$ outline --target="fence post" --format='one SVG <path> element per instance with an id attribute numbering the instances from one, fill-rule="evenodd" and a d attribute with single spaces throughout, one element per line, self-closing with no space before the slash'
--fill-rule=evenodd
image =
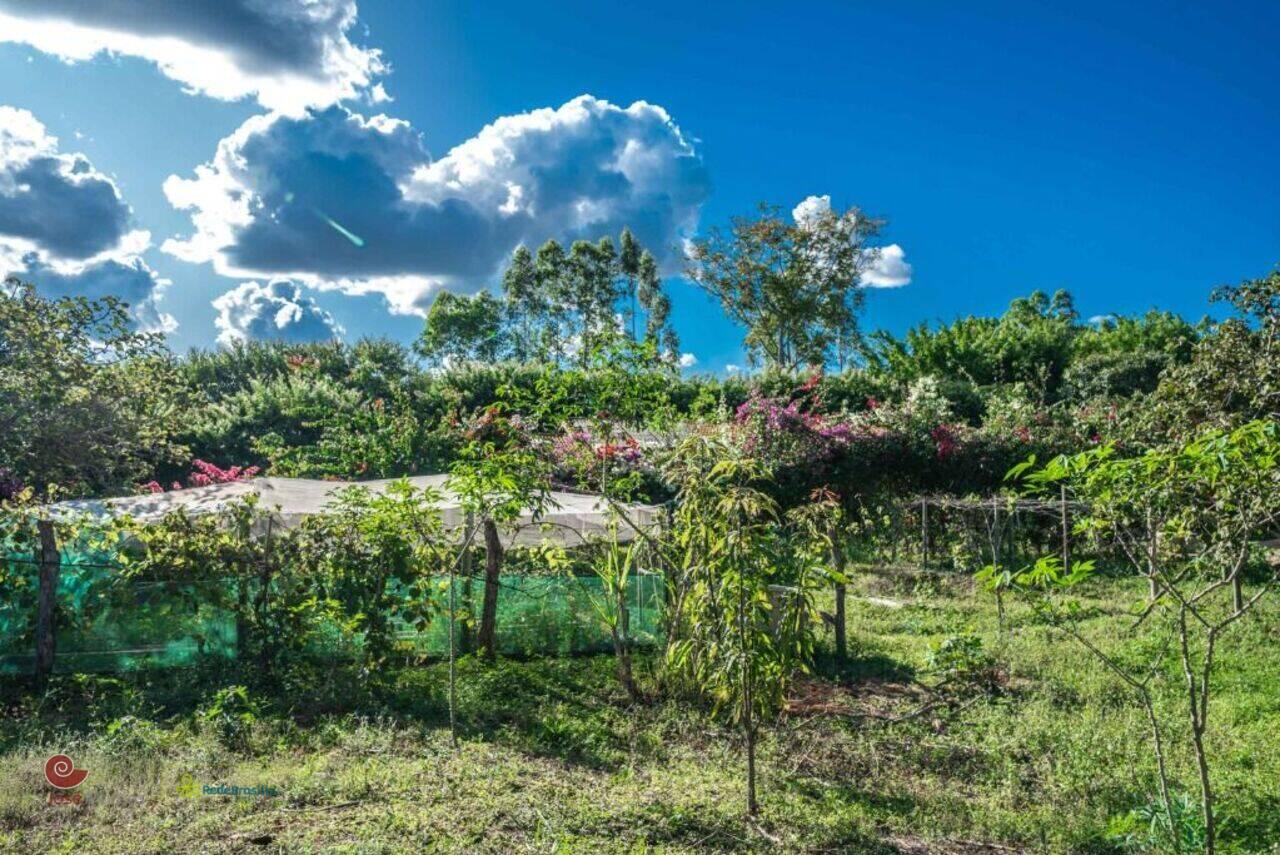
<path id="1" fill-rule="evenodd" d="M 999 501 L 998 497 L 993 496 L 992 501 L 993 510 L 992 525 L 992 547 L 993 565 L 998 569 L 1003 568 L 1002 554 L 1003 552 L 1003 540 L 1000 525 Z"/>
<path id="2" fill-rule="evenodd" d="M 43 689 L 53 668 L 55 653 L 55 640 L 56 624 L 55 609 L 61 559 L 57 549 L 54 526 L 51 520 L 42 519 L 37 522 L 40 544 L 36 636 L 35 678 L 37 689 Z"/>
<path id="3" fill-rule="evenodd" d="M 472 554 L 470 548 L 466 547 L 461 557 L 462 589 L 462 599 L 466 617 L 460 633 L 459 644 L 461 653 L 469 655 L 473 650 L 472 613 L 472 579 L 473 575 Z M 468 511 L 465 517 L 464 544 L 470 542 L 475 524 L 473 513 Z"/>
<path id="4" fill-rule="evenodd" d="M 1063 571 L 1065 575 L 1069 570 L 1069 534 L 1067 502 L 1065 484 L 1060 486 L 1061 543 Z"/>
<path id="5" fill-rule="evenodd" d="M 922 569 L 927 568 L 929 563 L 930 551 L 928 515 L 928 503 L 926 499 L 921 499 L 921 506 L 922 546 Z"/>

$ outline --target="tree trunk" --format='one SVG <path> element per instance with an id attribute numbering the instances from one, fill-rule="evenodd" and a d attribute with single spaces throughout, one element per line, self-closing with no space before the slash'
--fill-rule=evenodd
<path id="1" fill-rule="evenodd" d="M 448 651 L 449 661 L 449 683 L 448 696 L 449 718 L 451 745 L 456 750 L 458 746 L 456 720 L 456 650 L 457 646 L 456 635 L 456 562 L 450 562 L 449 569 L 449 647 Z"/>
<path id="2" fill-rule="evenodd" d="M 1203 724 L 1192 729 L 1198 771 L 1202 793 L 1202 815 L 1205 828 L 1205 852 L 1211 855 L 1216 852 L 1216 821 L 1214 809 L 1214 795 L 1210 781 L 1206 750 L 1203 741 Z"/>
<path id="3" fill-rule="evenodd" d="M 842 550 L 834 543 L 835 537 L 833 532 L 832 560 L 834 568 L 842 581 L 835 583 L 835 643 L 837 657 L 842 661 L 847 658 L 846 606 L 847 592 L 847 585 L 844 580 L 846 568 L 845 557 Z"/>
<path id="4" fill-rule="evenodd" d="M 620 613 L 618 625 L 613 628 L 612 637 L 617 665 L 618 678 L 628 695 L 629 700 L 634 703 L 640 699 L 639 692 L 634 681 L 632 663 L 629 634 L 629 616 L 624 605 L 620 605 Z"/>
<path id="5" fill-rule="evenodd" d="M 747 816 L 754 818 L 758 813 L 756 785 L 754 702 L 752 688 L 751 657 L 746 640 L 745 591 L 739 590 L 739 624 L 740 642 L 742 646 L 742 679 L 743 719 L 747 758 Z"/>
<path id="6" fill-rule="evenodd" d="M 1214 642 L 1214 630 L 1210 630 L 1205 655 L 1206 664 L 1203 669 L 1202 682 L 1198 684 L 1194 673 L 1187 617 L 1188 608 L 1184 605 L 1178 615 L 1178 629 L 1182 663 L 1186 682 L 1191 734 L 1202 796 L 1202 815 L 1205 828 L 1205 852 L 1209 855 L 1216 853 L 1216 825 L 1214 809 L 1214 795 L 1211 784 L 1207 753 L 1203 739 L 1207 724 L 1209 684 Z"/>
<path id="7" fill-rule="evenodd" d="M 41 520 L 37 524 L 40 542 L 38 595 L 36 625 L 36 644 L 35 677 L 37 690 L 43 689 L 53 668 L 55 655 L 56 609 L 56 596 L 60 572 L 60 557 L 57 547 L 53 521 Z"/>
<path id="8" fill-rule="evenodd" d="M 503 553 L 503 549 L 496 524 L 487 518 L 483 523 L 483 529 L 486 547 L 485 582 L 481 621 L 476 644 L 486 657 L 492 659 L 496 652 L 496 614 L 499 591 L 499 580 Z"/>

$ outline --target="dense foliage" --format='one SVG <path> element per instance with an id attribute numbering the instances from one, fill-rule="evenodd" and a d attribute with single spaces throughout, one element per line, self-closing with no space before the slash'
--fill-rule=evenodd
<path id="1" fill-rule="evenodd" d="M 746 751 L 748 814 L 757 815 L 757 742 L 783 713 L 809 703 L 855 720 L 877 716 L 811 697 L 826 624 L 834 627 L 837 680 L 850 668 L 846 596 L 868 547 L 904 542 L 903 519 L 919 531 L 920 565 L 930 565 L 929 507 L 978 509 L 993 563 L 978 577 L 997 593 L 998 637 L 1014 636 L 1004 598 L 1025 596 L 1024 629 L 1038 622 L 1075 639 L 1141 701 L 1155 756 L 1135 777 L 1113 837 L 1131 848 L 1213 847 L 1234 833 L 1215 804 L 1217 765 L 1208 720 L 1216 660 L 1277 578 L 1257 542 L 1277 533 L 1280 273 L 1217 292 L 1234 316 L 1195 324 L 1164 312 L 1081 321 L 1067 292 L 1015 299 L 1004 314 L 863 337 L 857 323 L 877 223 L 854 210 L 789 220 L 768 208 L 692 246 L 689 275 L 745 326 L 747 352 L 766 369 L 749 377 L 682 377 L 656 262 L 631 236 L 516 251 L 503 278 L 503 295 L 439 296 L 413 349 L 383 340 L 307 345 L 247 344 L 175 358 L 156 337 L 137 333 L 116 301 L 46 300 L 17 282 L 0 291 L 0 482 L 6 556 L 0 587 L 18 624 L 38 611 L 27 637 L 53 638 L 58 563 L 18 555 L 52 554 L 44 492 L 91 496 L 200 487 L 265 475 L 364 479 L 444 472 L 461 512 L 446 531 L 440 495 L 399 480 L 383 492 L 357 487 L 337 495 L 328 512 L 287 528 L 250 500 L 217 517 L 176 515 L 143 527 L 122 519 L 106 531 L 121 573 L 91 592 L 95 609 L 129 609 L 131 592 L 149 586 L 187 609 L 230 615 L 240 680 L 213 695 L 195 717 L 242 750 L 261 698 L 307 693 L 343 671 L 359 693 L 385 693 L 395 668 L 424 662 L 424 634 L 448 617 L 450 729 L 457 747 L 457 653 L 498 657 L 498 602 L 508 550 L 548 575 L 591 570 L 599 582 L 589 601 L 612 640 L 618 680 L 631 705 L 681 698 L 742 732 Z M 1006 691 L 1010 682 L 978 634 L 969 631 L 936 640 L 911 690 L 922 705 L 890 720 L 894 724 L 928 714 L 940 723 Z M 522 517 L 545 510 L 554 488 L 597 492 L 609 532 L 569 551 L 546 542 L 538 553 L 510 538 Z M 1144 576 L 1148 593 L 1130 618 L 1144 641 L 1118 659 L 1079 629 L 1086 618 L 1073 594 L 1101 578 L 1122 584 Z M 1018 509 L 1009 483 L 1022 476 L 1052 502 L 1062 549 L 1023 565 L 998 520 Z M 636 674 L 628 579 L 651 564 L 664 588 L 651 675 Z M 1165 734 L 1179 712 L 1191 736 L 1180 762 L 1196 772 L 1197 790 L 1169 770 L 1180 761 Z M 667 525 L 645 531 L 632 525 L 626 502 L 664 504 Z M 1175 666 L 1186 680 L 1186 704 L 1169 701 L 1164 679 Z M 1105 566 L 1069 550 L 1068 499 L 1077 537 Z M 61 519 L 64 546 L 84 532 Z M 483 602 L 475 609 L 471 582 L 483 579 Z M 40 691 L 50 668 L 36 664 Z M 834 611 L 819 611 L 832 588 Z"/>

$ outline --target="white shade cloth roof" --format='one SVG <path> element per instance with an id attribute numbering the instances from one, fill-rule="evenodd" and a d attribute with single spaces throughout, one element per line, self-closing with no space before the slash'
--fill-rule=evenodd
<path id="1" fill-rule="evenodd" d="M 219 514 L 232 504 L 251 495 L 257 495 L 260 509 L 272 512 L 277 523 L 291 528 L 307 516 L 324 513 L 339 491 L 357 485 L 378 495 L 398 479 L 352 482 L 269 477 L 260 478 L 119 498 L 62 502 L 51 508 L 54 517 L 108 518 L 127 515 L 143 523 L 157 522 L 168 514 L 180 509 L 192 516 Z M 544 513 L 536 517 L 528 510 L 516 521 L 499 529 L 504 545 L 535 545 L 549 541 L 571 547 L 610 536 L 615 525 L 617 540 L 627 542 L 638 536 L 636 529 L 647 530 L 660 524 L 661 509 L 650 505 L 618 504 L 626 520 L 619 518 L 601 496 L 553 491 Z M 446 487 L 447 475 L 427 475 L 405 479 L 417 489 L 431 488 L 440 494 L 443 524 L 456 540 L 466 524 L 465 514 L 457 497 Z"/>

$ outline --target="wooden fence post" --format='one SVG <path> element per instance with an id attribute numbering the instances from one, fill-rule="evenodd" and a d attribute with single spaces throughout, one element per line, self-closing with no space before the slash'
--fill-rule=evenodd
<path id="1" fill-rule="evenodd" d="M 921 565 L 922 569 L 927 568 L 929 562 L 930 550 L 928 516 L 928 503 L 926 499 L 921 499 L 921 506 L 922 546 L 922 561 Z"/>
<path id="2" fill-rule="evenodd" d="M 473 652 L 472 589 L 473 567 L 472 560 L 472 553 L 469 547 L 465 547 L 461 557 L 462 591 L 463 608 L 466 616 L 460 633 L 459 644 L 462 654 L 468 654 Z M 473 513 L 469 511 L 465 515 L 464 544 L 470 542 L 475 524 Z"/>
<path id="3" fill-rule="evenodd" d="M 1063 571 L 1065 575 L 1069 570 L 1069 534 L 1067 502 L 1065 484 L 1060 486 L 1061 543 Z"/>
<path id="4" fill-rule="evenodd" d="M 992 557 L 993 565 L 998 569 L 1002 569 L 1002 549 L 1003 543 L 1000 528 L 1000 519 L 998 497 L 992 497 L 992 504 L 993 513 L 992 522 Z"/>
<path id="5" fill-rule="evenodd" d="M 37 689 L 43 689 L 54 667 L 56 620 L 55 614 L 56 594 L 59 580 L 61 559 L 58 552 L 53 522 L 49 520 L 38 520 L 37 525 L 40 543 L 38 595 L 37 607 L 35 677 Z"/>

